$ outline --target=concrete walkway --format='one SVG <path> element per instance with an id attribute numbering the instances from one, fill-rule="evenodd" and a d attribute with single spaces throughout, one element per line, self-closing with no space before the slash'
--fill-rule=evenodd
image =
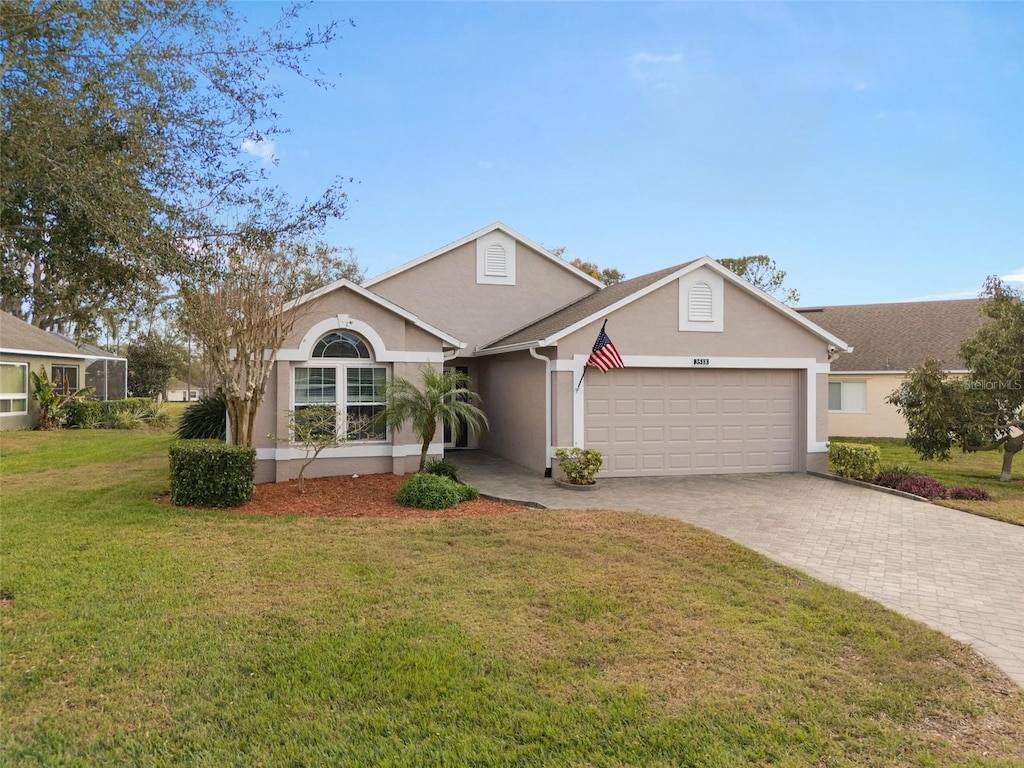
<path id="1" fill-rule="evenodd" d="M 450 451 L 445 455 L 464 470 L 464 480 L 478 487 L 484 495 L 550 508 L 605 509 L 655 514 L 689 522 L 729 538 L 786 565 L 879 602 L 971 646 L 1024 688 L 1024 528 L 828 479 L 799 474 L 727 475 L 693 477 L 605 479 L 595 491 L 567 490 L 519 466 L 479 451 Z"/>

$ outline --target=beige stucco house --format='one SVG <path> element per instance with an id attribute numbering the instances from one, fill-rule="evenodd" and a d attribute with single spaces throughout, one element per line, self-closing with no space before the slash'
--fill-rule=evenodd
<path id="1" fill-rule="evenodd" d="M 59 388 L 74 391 L 84 387 L 93 387 L 93 397 L 104 400 L 124 398 L 126 389 L 126 359 L 90 345 L 79 345 L 62 336 L 45 331 L 5 312 L 0 311 L 0 430 L 32 428 L 37 421 L 37 404 L 32 398 L 29 371 L 44 372 Z"/>
<path id="2" fill-rule="evenodd" d="M 798 310 L 803 317 L 843 339 L 852 346 L 851 352 L 834 359 L 829 378 L 829 435 L 835 437 L 906 437 L 907 422 L 886 399 L 905 379 L 908 371 L 917 366 L 930 356 L 942 361 L 946 370 L 954 374 L 967 374 L 966 366 L 958 353 L 963 341 L 974 334 L 986 319 L 980 312 L 982 299 L 968 299 L 804 308 Z"/>
<path id="3" fill-rule="evenodd" d="M 557 447 L 578 446 L 602 450 L 605 460 L 602 477 L 825 470 L 830 359 L 849 348 L 841 339 L 743 281 L 711 259 L 703 258 L 607 287 L 499 222 L 357 286 L 343 279 L 295 302 L 306 314 L 282 349 L 258 419 L 256 435 L 286 434 L 288 411 L 312 403 L 334 403 L 341 419 L 366 417 L 382 407 L 384 383 L 396 376 L 418 381 L 420 365 L 463 370 L 481 395 L 491 426 L 484 434 L 464 439 L 461 445 L 481 448 L 543 474 L 559 473 L 552 458 Z M 325 452 L 310 469 L 314 475 L 415 471 L 420 447 L 411 432 L 370 431 L 361 439 Z M 257 442 L 257 481 L 292 479 L 303 450 L 265 438 Z M 626 366 L 603 373 L 585 365 L 603 321 Z M 439 439 L 430 452 L 439 456 L 448 446 Z"/>

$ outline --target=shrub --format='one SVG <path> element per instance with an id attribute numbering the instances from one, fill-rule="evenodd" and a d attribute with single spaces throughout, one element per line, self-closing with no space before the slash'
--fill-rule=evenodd
<path id="1" fill-rule="evenodd" d="M 875 445 L 832 442 L 829 446 L 829 464 L 831 471 L 840 476 L 870 482 L 879 474 L 881 450 Z"/>
<path id="2" fill-rule="evenodd" d="M 213 439 L 222 441 L 226 439 L 226 401 L 222 393 L 204 397 L 190 404 L 182 414 L 176 432 L 177 437 L 181 439 Z"/>
<path id="3" fill-rule="evenodd" d="M 582 485 L 590 485 L 594 483 L 596 474 L 601 469 L 603 458 L 600 451 L 593 449 L 585 449 L 577 447 L 557 449 L 555 455 L 568 483 Z"/>
<path id="4" fill-rule="evenodd" d="M 104 401 L 86 400 L 73 403 L 68 408 L 67 425 L 83 429 L 107 428 L 112 429 L 129 429 L 147 426 L 166 426 L 169 422 L 170 417 L 164 405 L 156 402 L 149 398 L 138 397 L 118 400 Z"/>
<path id="5" fill-rule="evenodd" d="M 467 484 L 460 484 L 459 487 L 461 493 L 462 501 L 466 501 L 475 500 L 480 498 L 480 491 L 474 486 Z"/>
<path id="6" fill-rule="evenodd" d="M 988 492 L 981 488 L 975 487 L 951 487 L 946 490 L 945 499 L 987 501 L 991 500 L 991 496 Z"/>
<path id="7" fill-rule="evenodd" d="M 909 493 L 929 499 L 944 498 L 946 490 L 941 483 L 926 475 L 920 474 L 904 476 L 893 487 L 897 490 Z"/>
<path id="8" fill-rule="evenodd" d="M 880 466 L 879 475 L 900 476 L 905 476 L 914 474 L 912 467 L 908 464 L 896 462 L 890 462 Z"/>
<path id="9" fill-rule="evenodd" d="M 106 423 L 107 427 L 113 429 L 133 429 L 145 426 L 147 422 L 146 418 L 149 411 L 149 405 L 145 403 L 123 401 L 124 405 L 113 411 Z"/>
<path id="10" fill-rule="evenodd" d="M 461 486 L 449 478 L 442 476 L 423 473 L 416 473 L 403 482 L 396 495 L 396 501 L 403 506 L 425 509 L 443 509 L 456 507 L 463 499 Z"/>
<path id="11" fill-rule="evenodd" d="M 429 474 L 447 477 L 452 480 L 458 482 L 460 478 L 461 469 L 446 458 L 433 458 L 426 462 L 425 466 L 423 471 Z"/>
<path id="12" fill-rule="evenodd" d="M 172 503 L 181 506 L 224 507 L 237 506 L 249 500 L 254 492 L 254 480 L 256 453 L 254 448 L 231 445 L 212 440 L 175 441 L 170 447 L 170 486 Z"/>

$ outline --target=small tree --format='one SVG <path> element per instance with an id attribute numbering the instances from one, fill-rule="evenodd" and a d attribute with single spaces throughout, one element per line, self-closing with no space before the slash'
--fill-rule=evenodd
<path id="1" fill-rule="evenodd" d="M 469 379 L 466 374 L 453 371 L 440 371 L 430 366 L 422 366 L 422 388 L 405 379 L 397 378 L 388 384 L 385 395 L 385 408 L 377 414 L 377 420 L 392 430 L 400 430 L 406 422 L 411 421 L 414 433 L 422 442 L 419 471 L 424 471 L 430 444 L 434 437 L 439 423 L 449 426 L 455 439 L 462 435 L 463 423 L 476 435 L 489 423 L 486 415 L 478 405 L 481 401 L 480 396 L 468 388 Z"/>
<path id="2" fill-rule="evenodd" d="M 962 343 L 960 353 L 971 374 L 966 378 L 951 377 L 943 369 L 940 361 L 930 358 L 909 373 L 907 381 L 887 398 L 908 422 L 907 442 L 922 458 L 948 460 L 953 447 L 958 446 L 964 451 L 1003 450 L 1000 481 L 1010 481 L 1013 457 L 1024 448 L 1024 301 L 1019 293 L 994 277 L 987 280 L 982 296 L 987 298 L 980 311 L 991 319 L 970 338 Z"/>
<path id="3" fill-rule="evenodd" d="M 774 260 L 765 255 L 755 255 L 736 258 L 724 258 L 718 260 L 720 264 L 758 288 L 784 303 L 793 306 L 799 302 L 800 294 L 794 289 L 784 287 L 786 272 L 778 268 Z"/>
<path id="4" fill-rule="evenodd" d="M 126 350 L 128 390 L 135 396 L 158 399 L 163 395 L 167 384 L 177 368 L 185 362 L 186 354 L 178 345 L 150 330 L 128 345 Z"/>
<path id="5" fill-rule="evenodd" d="M 244 239 L 245 247 L 230 247 L 218 255 L 211 254 L 211 260 L 220 261 L 215 272 L 183 289 L 181 293 L 184 324 L 205 349 L 207 360 L 216 374 L 225 397 L 232 441 L 238 445 L 252 446 L 256 414 L 281 347 L 296 325 L 314 307 L 314 301 L 299 305 L 292 302 L 302 294 L 335 279 L 335 275 L 325 268 L 322 249 L 300 243 L 280 244 L 264 233 L 252 232 Z M 338 264 L 341 271 L 349 273 L 353 262 L 349 259 Z"/>
<path id="6" fill-rule="evenodd" d="M 42 430 L 54 430 L 62 427 L 67 416 L 67 408 L 73 402 L 81 400 L 93 391 L 93 387 L 86 387 L 73 392 L 68 391 L 68 383 L 66 379 L 63 388 L 58 386 L 48 378 L 45 366 L 40 366 L 40 374 L 30 370 L 34 398 L 37 402 L 39 407 L 37 429 Z"/>
<path id="7" fill-rule="evenodd" d="M 288 421 L 289 437 L 268 436 L 275 440 L 298 444 L 303 447 L 305 454 L 297 479 L 299 494 L 304 493 L 304 474 L 309 465 L 319 457 L 323 450 L 343 445 L 365 432 L 367 424 L 365 420 L 348 421 L 344 431 L 339 431 L 337 424 L 337 411 L 333 406 L 321 405 L 313 405 L 290 411 Z"/>

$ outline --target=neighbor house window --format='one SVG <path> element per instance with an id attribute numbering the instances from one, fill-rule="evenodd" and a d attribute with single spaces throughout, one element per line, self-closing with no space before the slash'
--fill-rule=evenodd
<path id="1" fill-rule="evenodd" d="M 373 365 L 371 352 L 364 340 L 353 334 L 344 332 L 331 332 L 320 339 L 314 347 L 310 365 L 297 366 L 294 370 L 293 404 L 296 411 L 311 406 L 332 405 L 336 415 L 332 426 L 335 431 L 344 430 L 349 433 L 349 440 L 386 440 L 386 428 L 371 421 L 383 409 L 387 374 L 385 367 Z"/>
<path id="2" fill-rule="evenodd" d="M 26 363 L 0 363 L 0 415 L 22 415 L 28 413 L 28 367 Z"/>
<path id="3" fill-rule="evenodd" d="M 829 382 L 828 397 L 828 407 L 830 411 L 862 413 L 866 412 L 866 382 L 845 381 Z"/>
<path id="4" fill-rule="evenodd" d="M 51 369 L 51 381 L 58 392 L 62 394 L 72 394 L 78 390 L 78 366 L 53 365 Z"/>

